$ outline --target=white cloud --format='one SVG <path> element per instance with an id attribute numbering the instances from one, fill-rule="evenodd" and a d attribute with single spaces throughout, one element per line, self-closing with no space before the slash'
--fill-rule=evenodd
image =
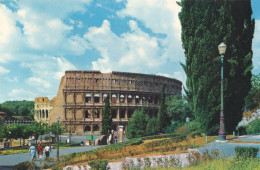
<path id="1" fill-rule="evenodd" d="M 5 67 L 0 66 L 0 75 L 7 74 L 11 71 L 4 68 Z"/>
<path id="2" fill-rule="evenodd" d="M 156 74 L 158 75 L 171 78 L 171 76 L 169 74 L 165 73 L 160 73 Z"/>
<path id="3" fill-rule="evenodd" d="M 178 14 L 181 9 L 176 3 L 176 1 L 170 0 L 160 1 L 162 0 L 127 0 L 126 8 L 116 13 L 121 17 L 131 16 L 141 21 L 147 28 L 151 29 L 153 33 L 157 33 L 166 35 L 166 38 L 160 39 L 160 43 L 162 44 L 163 52 L 162 57 L 171 59 L 173 61 L 184 61 L 184 55 L 182 47 L 181 38 L 181 27 L 180 22 L 178 18 Z"/>
<path id="4" fill-rule="evenodd" d="M 6 79 L 9 83 L 10 82 L 18 83 L 19 81 L 17 77 L 11 78 L 7 77 Z"/>
<path id="5" fill-rule="evenodd" d="M 37 87 L 49 88 L 51 85 L 50 83 L 46 81 L 41 79 L 42 78 L 33 77 L 31 77 L 27 79 L 27 83 L 32 86 Z"/>
<path id="6" fill-rule="evenodd" d="M 31 100 L 31 101 L 35 99 L 36 93 L 33 92 L 29 90 L 21 89 L 13 89 L 12 91 L 8 93 L 8 98 L 9 96 L 8 100 Z"/>
<path id="7" fill-rule="evenodd" d="M 122 71 L 127 71 L 144 72 L 144 68 L 150 69 L 157 68 L 162 65 L 165 61 L 158 57 L 161 53 L 158 43 L 157 39 L 144 32 L 140 29 L 135 21 L 129 21 L 129 25 L 132 31 L 124 33 L 119 36 L 112 32 L 110 28 L 110 23 L 108 20 L 104 20 L 101 27 L 91 27 L 85 35 L 85 37 L 88 41 L 92 48 L 94 48 L 99 51 L 102 57 L 96 61 L 92 62 L 93 70 L 100 70 L 103 72 L 109 72 L 113 70 Z"/>
<path id="8" fill-rule="evenodd" d="M 75 1 L 65 0 L 61 2 L 58 0 L 42 0 L 32 1 L 20 0 L 15 2 L 11 5 L 15 10 L 11 9 L 0 3 L 0 19 L 1 23 L 0 30 L 0 63 L 7 63 L 11 65 L 18 65 L 24 68 L 25 72 L 19 82 L 17 77 L 12 79 L 6 77 L 0 76 L 0 82 L 6 81 L 0 86 L 1 92 L 5 89 L 5 93 L 0 95 L 5 100 L 33 99 L 38 96 L 53 96 L 57 91 L 58 86 L 59 88 L 60 79 L 64 74 L 66 69 L 76 69 L 76 67 L 63 57 L 53 57 L 53 56 L 83 55 L 88 47 L 86 40 L 81 36 L 73 34 L 74 27 L 80 27 L 84 24 L 77 20 L 76 25 L 67 25 L 63 20 L 69 17 L 71 13 L 79 12 L 82 13 L 86 12 L 86 5 L 90 4 L 91 0 L 81 0 Z M 0 74 L 6 74 L 11 71 L 0 66 Z M 21 89 L 9 90 L 15 86 L 14 83 L 17 83 Z"/>

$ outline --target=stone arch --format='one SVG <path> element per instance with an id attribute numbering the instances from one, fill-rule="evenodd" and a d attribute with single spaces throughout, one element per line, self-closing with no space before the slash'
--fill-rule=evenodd
<path id="1" fill-rule="evenodd" d="M 118 103 L 116 102 L 117 96 L 116 94 L 112 94 L 112 103 L 115 103 L 113 104 Z"/>
<path id="2" fill-rule="evenodd" d="M 94 126 L 93 124 L 93 131 L 99 131 L 99 125 L 95 124 Z"/>
<path id="3" fill-rule="evenodd" d="M 90 118 L 90 114 L 89 110 L 85 110 L 84 113 L 84 118 Z"/>
<path id="4" fill-rule="evenodd" d="M 132 103 L 132 95 L 128 95 L 127 98 L 127 103 L 130 103 L 128 104 Z"/>
<path id="5" fill-rule="evenodd" d="M 117 118 L 117 110 L 115 109 L 111 109 L 112 118 Z"/>
<path id="6" fill-rule="evenodd" d="M 125 99 L 125 97 L 122 93 L 120 96 L 120 103 L 124 103 Z"/>
<path id="7" fill-rule="evenodd" d="M 100 103 L 100 95 L 99 94 L 95 94 L 94 97 L 94 103 Z"/>
<path id="8" fill-rule="evenodd" d="M 87 132 L 91 131 L 91 129 L 90 125 L 86 125 L 84 128 L 84 133 Z"/>
<path id="9" fill-rule="evenodd" d="M 85 97 L 85 103 L 91 103 L 91 94 L 86 94 Z"/>
<path id="10" fill-rule="evenodd" d="M 138 94 L 137 96 L 136 94 L 135 99 L 136 104 L 140 104 L 140 98 Z"/>
<path id="11" fill-rule="evenodd" d="M 120 112 L 120 116 L 119 114 L 120 118 L 125 118 L 125 114 L 126 110 L 125 109 L 121 109 Z"/>
<path id="12" fill-rule="evenodd" d="M 45 118 L 45 113 L 43 109 L 42 112 L 42 118 Z"/>

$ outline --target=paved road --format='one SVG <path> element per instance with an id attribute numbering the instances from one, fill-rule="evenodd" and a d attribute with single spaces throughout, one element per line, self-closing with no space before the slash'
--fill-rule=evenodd
<path id="1" fill-rule="evenodd" d="M 28 153 L 21 153 L 23 154 L 18 154 L 8 155 L 0 156 L 0 168 L 1 170 L 6 169 L 4 170 L 10 169 L 15 165 L 22 162 L 31 160 Z M 88 151 L 92 149 L 95 149 L 103 146 L 92 146 L 94 147 L 89 146 L 85 146 L 83 147 L 78 147 L 70 148 L 60 149 L 60 155 L 66 155 L 70 153 L 79 152 Z M 50 155 L 50 157 L 56 158 L 57 152 L 57 150 L 55 149 L 53 149 Z M 39 165 L 41 163 L 38 161 L 35 162 Z"/>
<path id="2" fill-rule="evenodd" d="M 230 157 L 235 155 L 235 147 L 239 146 L 244 147 L 254 147 L 259 148 L 259 151 L 257 157 L 260 158 L 260 144 L 246 144 L 230 143 L 212 142 L 202 148 L 197 149 L 202 153 L 204 153 L 207 149 L 210 153 L 210 151 L 215 150 L 219 150 L 224 152 L 225 154 L 225 156 Z M 260 139 L 260 135 L 246 135 L 248 136 L 243 136 L 239 137 L 239 140 L 246 141 L 259 141 Z"/>

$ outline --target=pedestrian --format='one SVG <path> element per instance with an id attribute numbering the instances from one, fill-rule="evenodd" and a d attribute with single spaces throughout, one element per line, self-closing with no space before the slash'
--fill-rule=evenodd
<path id="1" fill-rule="evenodd" d="M 46 158 L 50 158 L 49 157 L 51 150 L 51 149 L 48 143 L 47 143 L 46 147 L 45 145 L 44 151 Z"/>
<path id="2" fill-rule="evenodd" d="M 115 134 L 114 139 L 115 143 L 117 143 L 117 136 Z"/>
<path id="3" fill-rule="evenodd" d="M 32 146 L 29 148 L 29 152 L 28 152 L 32 161 L 36 158 L 36 149 L 33 143 Z"/>
<path id="4" fill-rule="evenodd" d="M 39 160 L 41 160 L 42 157 L 43 159 L 43 148 L 41 143 L 40 143 L 37 148 L 37 151 Z"/>

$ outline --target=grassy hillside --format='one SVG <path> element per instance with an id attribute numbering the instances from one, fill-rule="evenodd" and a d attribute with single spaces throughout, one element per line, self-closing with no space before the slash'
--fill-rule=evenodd
<path id="1" fill-rule="evenodd" d="M 0 105 L 0 111 L 6 112 L 7 113 L 7 117 L 16 116 L 29 116 L 33 118 L 34 108 L 34 101 L 28 101 L 22 100 L 24 101 L 7 101 L 1 104 Z"/>

